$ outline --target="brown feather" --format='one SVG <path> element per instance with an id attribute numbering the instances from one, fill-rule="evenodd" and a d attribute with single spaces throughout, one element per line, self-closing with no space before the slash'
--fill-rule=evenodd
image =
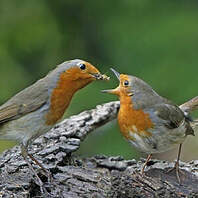
<path id="1" fill-rule="evenodd" d="M 37 109 L 46 103 L 49 96 L 48 95 L 48 90 L 47 83 L 45 83 L 44 79 L 41 79 L 34 84 L 28 87 L 14 96 L 0 107 L 0 123 L 3 123 L 12 120 L 16 119 L 19 117 L 24 115 Z"/>
<path id="2" fill-rule="evenodd" d="M 9 119 L 17 115 L 18 111 L 18 105 L 11 105 L 9 106 L 8 106 L 0 110 L 0 123 L 4 122 Z"/>

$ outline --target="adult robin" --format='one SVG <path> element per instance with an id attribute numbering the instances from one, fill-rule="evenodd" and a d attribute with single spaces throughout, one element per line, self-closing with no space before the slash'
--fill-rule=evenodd
<path id="1" fill-rule="evenodd" d="M 38 176 L 29 162 L 28 163 L 27 156 L 28 156 L 38 165 L 45 170 L 43 166 L 30 154 L 29 154 L 27 149 L 29 144 L 36 138 L 48 131 L 61 119 L 65 111 L 69 105 L 74 94 L 80 89 L 97 79 L 102 80 L 108 80 L 108 77 L 106 75 L 102 75 L 94 66 L 87 62 L 82 60 L 76 59 L 77 60 L 66 61 L 59 65 L 52 71 L 46 76 L 27 88 L 23 90 L 14 96 L 1 106 L 0 107 L 0 139 L 15 140 L 21 144 L 21 153 L 27 163 L 38 179 L 41 185 L 41 182 Z"/>
<path id="2" fill-rule="evenodd" d="M 143 166 L 141 173 L 143 174 L 146 165 L 154 153 L 159 153 L 167 151 L 173 148 L 177 145 L 179 145 L 178 157 L 174 167 L 178 181 L 180 182 L 179 173 L 179 160 L 181 151 L 181 147 L 187 135 L 194 135 L 194 132 L 190 124 L 189 116 L 185 116 L 184 112 L 176 105 L 167 99 L 162 97 L 155 92 L 147 83 L 140 79 L 134 76 L 124 74 L 120 74 L 113 69 L 111 69 L 119 80 L 120 84 L 116 89 L 106 90 L 102 90 L 105 92 L 117 95 L 120 99 L 120 109 L 118 115 L 118 121 L 120 129 L 122 134 L 133 146 L 139 150 L 148 154 L 148 158 Z"/>

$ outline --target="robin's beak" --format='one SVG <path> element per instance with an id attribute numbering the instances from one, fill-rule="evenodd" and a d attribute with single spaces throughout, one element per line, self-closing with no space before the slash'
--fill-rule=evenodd
<path id="1" fill-rule="evenodd" d="M 110 68 L 110 69 L 118 79 L 120 82 L 120 73 L 115 70 L 112 68 Z"/>
<path id="2" fill-rule="evenodd" d="M 120 87 L 118 87 L 114 89 L 104 90 L 100 91 L 103 93 L 108 93 L 119 96 L 120 91 Z"/>

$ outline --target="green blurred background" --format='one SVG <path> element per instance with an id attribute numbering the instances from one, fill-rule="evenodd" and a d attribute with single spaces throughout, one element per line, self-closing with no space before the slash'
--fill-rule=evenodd
<path id="1" fill-rule="evenodd" d="M 198 60 L 198 0 L 168 0 L 164 1 L 154 0 L 102 0 L 98 1 L 88 0 L 63 0 L 55 1 L 15 0 L 11 1 L 0 0 L 0 91 L 0 103 L 4 103 L 7 99 L 45 75 L 58 64 L 66 60 L 78 58 L 88 61 L 97 66 L 101 71 L 112 77 L 111 82 L 95 82 L 76 94 L 67 112 L 66 117 L 94 107 L 99 104 L 118 99 L 112 95 L 100 94 L 100 90 L 115 87 L 118 83 L 109 70 L 111 66 L 121 72 L 135 75 L 145 80 L 157 91 L 162 95 L 180 104 L 198 94 L 197 86 Z M 99 129 L 90 135 L 82 145 L 78 153 L 84 156 L 90 156 L 96 154 L 122 155 L 126 158 L 138 158 L 141 154 L 137 152 L 121 137 L 116 120 Z M 183 150 L 183 159 L 188 160 L 198 158 L 198 138 L 189 137 Z M 171 151 L 167 154 L 156 156 L 165 159 L 175 158 L 175 153 Z M 1 142 L 1 151 L 13 144 Z"/>

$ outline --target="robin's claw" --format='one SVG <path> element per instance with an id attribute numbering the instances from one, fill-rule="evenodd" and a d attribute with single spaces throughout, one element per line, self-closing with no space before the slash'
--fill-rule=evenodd
<path id="1" fill-rule="evenodd" d="M 175 165 L 174 167 L 169 169 L 169 170 L 166 171 L 167 174 L 173 171 L 175 171 L 176 177 L 179 184 L 181 184 L 180 174 L 185 175 L 185 174 L 179 167 L 179 165 L 176 165 L 177 163 Z"/>
<path id="2" fill-rule="evenodd" d="M 179 168 L 179 161 L 181 152 L 182 144 L 180 144 L 179 147 L 178 155 L 177 160 L 175 163 L 174 167 L 169 169 L 169 170 L 166 171 L 166 173 L 169 173 L 175 170 L 177 179 L 179 184 L 181 184 L 181 180 L 179 174 L 180 173 L 184 175 L 186 174 L 180 169 Z"/>

